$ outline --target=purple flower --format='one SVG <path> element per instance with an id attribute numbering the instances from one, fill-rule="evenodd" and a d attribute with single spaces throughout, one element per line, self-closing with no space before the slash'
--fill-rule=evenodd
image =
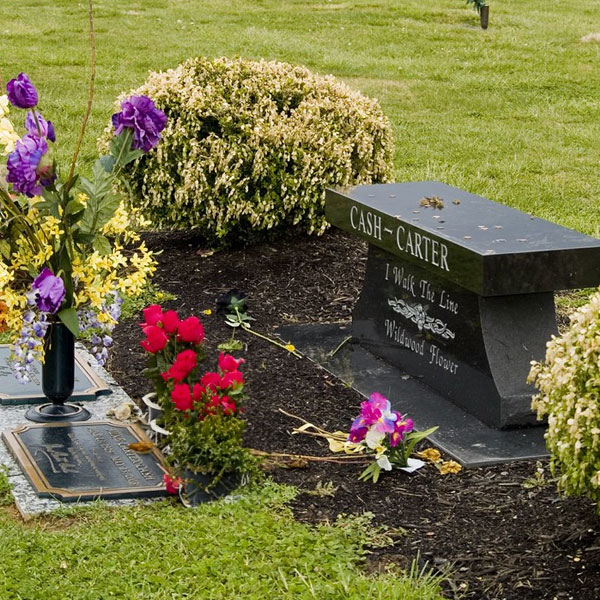
<path id="1" fill-rule="evenodd" d="M 22 72 L 16 78 L 9 81 L 7 85 L 7 89 L 9 101 L 15 106 L 19 108 L 26 109 L 32 108 L 38 104 L 38 93 L 26 74 Z"/>
<path id="2" fill-rule="evenodd" d="M 49 169 L 49 165 L 41 161 L 48 149 L 46 140 L 37 136 L 25 135 L 22 139 L 16 142 L 15 150 L 9 155 L 7 161 L 8 173 L 6 178 L 7 182 L 12 183 L 15 192 L 24 194 L 30 197 L 41 195 L 42 191 L 41 185 L 48 185 L 53 180 L 53 175 Z"/>
<path id="3" fill-rule="evenodd" d="M 37 117 L 37 126 L 33 113 L 28 111 L 25 122 L 25 127 L 30 135 L 47 138 L 50 142 L 55 142 L 55 132 L 54 127 L 51 121 L 46 121 L 39 112 L 35 111 L 35 117 Z"/>
<path id="4" fill-rule="evenodd" d="M 378 391 L 371 394 L 368 403 L 373 407 L 381 411 L 382 413 L 390 411 L 391 407 L 389 400 L 382 395 Z"/>
<path id="5" fill-rule="evenodd" d="M 41 313 L 38 318 L 33 311 L 27 311 L 24 315 L 20 335 L 11 347 L 12 352 L 9 358 L 9 363 L 17 380 L 22 384 L 31 380 L 31 376 L 32 364 L 35 359 L 42 360 L 41 351 L 43 340 L 49 324 L 45 314 Z"/>
<path id="6" fill-rule="evenodd" d="M 33 330 L 35 334 L 38 338 L 43 338 L 45 334 L 46 327 L 41 323 L 37 322 L 33 324 Z"/>
<path id="7" fill-rule="evenodd" d="M 376 407 L 369 401 L 365 401 L 361 403 L 361 409 L 360 416 L 362 419 L 365 426 L 370 426 L 378 421 L 381 417 L 381 411 Z"/>
<path id="8" fill-rule="evenodd" d="M 149 98 L 145 96 L 133 96 L 121 103 L 121 112 L 112 115 L 112 121 L 115 131 L 115 135 L 120 135 L 124 129 L 133 129 L 133 149 L 140 149 L 144 152 L 147 152 L 156 146 L 160 138 L 160 132 L 164 129 L 167 118 L 164 112 L 156 108 L 153 101 Z"/>
<path id="9" fill-rule="evenodd" d="M 358 443 L 362 442 L 365 438 L 368 431 L 368 427 L 358 427 L 356 428 L 352 427 L 349 433 L 348 440 L 353 443 Z"/>
<path id="10" fill-rule="evenodd" d="M 38 307 L 41 311 L 53 314 L 57 312 L 61 304 L 65 297 L 65 287 L 61 278 L 54 276 L 52 272 L 49 268 L 45 267 L 34 281 L 32 286 L 38 293 L 36 302 Z"/>
<path id="11" fill-rule="evenodd" d="M 398 445 L 398 443 L 404 440 L 404 435 L 409 433 L 413 430 L 414 424 L 412 419 L 408 418 L 404 419 L 400 413 L 394 411 L 397 418 L 394 424 L 394 431 L 390 435 L 390 447 L 394 447 Z"/>
<path id="12" fill-rule="evenodd" d="M 392 433 L 394 430 L 394 425 L 397 419 L 397 414 L 395 411 L 391 411 L 391 405 L 388 399 L 378 392 L 374 392 L 370 397 L 368 403 L 371 408 L 371 411 L 375 414 L 379 413 L 379 417 L 374 425 L 374 430 L 383 433 Z"/>

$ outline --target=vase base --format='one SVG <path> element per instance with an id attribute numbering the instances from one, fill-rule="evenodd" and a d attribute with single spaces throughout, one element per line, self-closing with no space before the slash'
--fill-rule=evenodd
<path id="1" fill-rule="evenodd" d="M 247 483 L 247 477 L 234 473 L 225 474 L 221 480 L 214 487 L 207 491 L 206 487 L 211 481 L 212 477 L 190 471 L 186 469 L 183 475 L 184 482 L 179 489 L 179 497 L 183 505 L 188 508 L 200 505 L 204 503 L 214 501 L 229 495 L 237 489 L 238 487 Z"/>
<path id="2" fill-rule="evenodd" d="M 30 408 L 27 412 L 25 416 L 28 420 L 39 423 L 71 422 L 84 421 L 90 419 L 91 413 L 86 409 L 79 405 L 67 403 L 63 404 L 57 404 L 47 403 Z"/>

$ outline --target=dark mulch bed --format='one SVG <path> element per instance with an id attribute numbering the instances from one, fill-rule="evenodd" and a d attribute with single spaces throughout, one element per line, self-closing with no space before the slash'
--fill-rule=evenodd
<path id="1" fill-rule="evenodd" d="M 277 469 L 271 473 L 275 481 L 293 484 L 301 489 L 292 507 L 297 519 L 311 523 L 335 520 L 339 513 L 373 512 L 375 523 L 407 531 L 391 547 L 373 550 L 367 566 L 374 571 L 393 563 L 406 566 L 418 555 L 420 563 L 451 573 L 444 589 L 448 598 L 497 599 L 560 599 L 595 600 L 600 597 L 600 523 L 589 500 L 559 498 L 545 463 L 545 482 L 531 489 L 522 485 L 536 474 L 536 462 L 519 462 L 442 476 L 432 464 L 412 476 L 398 471 L 384 476 L 377 485 L 357 481 L 360 466 L 312 462 L 306 468 Z M 178 295 L 177 300 L 166 304 L 184 316 L 199 314 L 205 325 L 210 357 L 231 332 L 219 315 L 202 316 L 200 311 L 215 307 L 215 298 L 234 287 L 247 292 L 250 313 L 256 318 L 255 329 L 268 334 L 281 324 L 350 320 L 352 306 L 359 293 L 367 248 L 345 234 L 333 230 L 320 238 L 295 238 L 204 256 L 201 242 L 187 234 L 147 235 L 149 246 L 162 252 L 155 281 L 162 288 Z M 346 429 L 357 412 L 362 398 L 316 365 L 242 332 L 238 336 L 248 343 L 243 369 L 248 382 L 247 445 L 264 451 L 330 455 L 321 440 L 290 433 L 298 423 L 278 412 L 281 408 L 330 430 Z M 137 321 L 132 320 L 117 327 L 115 348 L 108 368 L 131 396 L 137 399 L 151 387 L 140 374 L 144 364 Z M 310 494 L 321 484 L 331 482 L 336 490 L 333 496 Z"/>

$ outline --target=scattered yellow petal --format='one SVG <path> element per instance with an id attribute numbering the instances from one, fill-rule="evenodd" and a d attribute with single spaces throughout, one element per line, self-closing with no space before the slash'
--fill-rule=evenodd
<path id="1" fill-rule="evenodd" d="M 330 451 L 336 453 L 344 451 L 347 454 L 354 454 L 362 452 L 364 450 L 364 446 L 360 443 L 355 443 L 348 440 L 348 433 L 340 431 L 336 431 L 323 437 L 328 441 Z"/>
<path id="2" fill-rule="evenodd" d="M 290 343 L 285 345 L 285 349 L 289 351 L 290 352 L 295 352 L 296 350 L 295 346 L 292 344 Z"/>
<path id="3" fill-rule="evenodd" d="M 325 438 L 327 439 L 329 443 L 329 447 L 330 451 L 336 453 L 344 451 L 345 447 L 345 443 L 338 440 L 334 438 Z"/>
<path id="4" fill-rule="evenodd" d="M 415 453 L 417 456 L 422 459 L 430 462 L 435 463 L 441 460 L 441 454 L 437 449 L 429 447 L 420 452 Z"/>
<path id="5" fill-rule="evenodd" d="M 346 454 L 354 454 L 363 452 L 365 450 L 365 446 L 363 444 L 359 443 L 355 443 L 348 441 L 346 441 L 344 445 L 344 450 Z"/>
<path id="6" fill-rule="evenodd" d="M 203 310 L 202 313 L 206 315 L 210 315 L 212 314 L 212 310 L 210 309 L 205 309 L 207 310 Z"/>
<path id="7" fill-rule="evenodd" d="M 455 461 L 446 461 L 442 462 L 439 466 L 440 473 L 443 475 L 451 473 L 457 473 L 462 470 L 462 466 Z"/>

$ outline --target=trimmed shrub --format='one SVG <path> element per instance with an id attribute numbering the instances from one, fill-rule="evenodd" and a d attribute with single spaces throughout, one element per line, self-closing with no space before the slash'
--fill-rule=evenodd
<path id="1" fill-rule="evenodd" d="M 131 189 L 131 203 L 158 228 L 194 228 L 212 241 L 231 242 L 264 235 L 268 231 L 294 226 L 309 233 L 321 233 L 325 230 L 324 201 L 326 186 L 343 186 L 387 181 L 391 173 L 393 146 L 391 129 L 376 100 L 367 98 L 332 77 L 317 76 L 305 68 L 276 62 L 194 58 L 165 73 L 151 73 L 147 82 L 131 94 L 147 94 L 169 117 L 158 148 L 130 165 L 124 176 Z"/>
<path id="2" fill-rule="evenodd" d="M 585 495 L 597 502 L 600 511 L 600 289 L 591 298 L 588 304 L 578 309 L 572 317 L 569 328 L 562 336 L 554 337 L 548 344 L 544 363 L 533 362 L 529 378 L 541 392 L 533 398 L 533 407 L 539 418 L 548 415 L 548 429 L 546 435 L 546 443 L 550 452 L 553 470 L 560 466 L 559 488 L 569 495 Z"/>

